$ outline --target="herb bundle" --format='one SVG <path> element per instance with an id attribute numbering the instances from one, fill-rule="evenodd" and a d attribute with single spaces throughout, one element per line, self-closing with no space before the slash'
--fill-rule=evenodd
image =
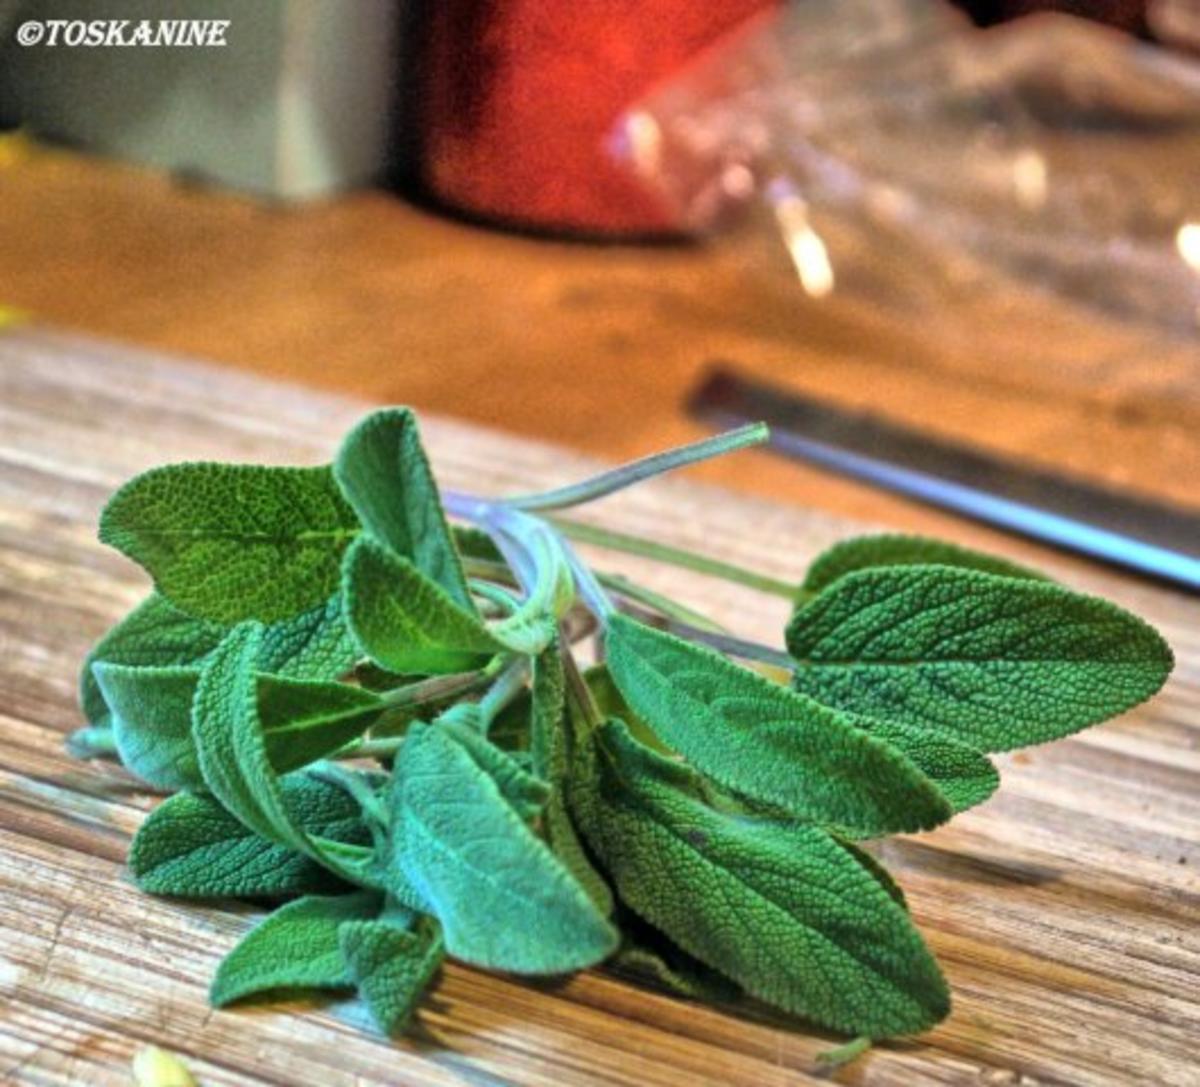
<path id="1" fill-rule="evenodd" d="M 221 963 L 210 994 L 217 1006 L 279 989 L 357 990 L 384 1032 L 402 1029 L 446 956 L 486 969 L 532 975 L 560 975 L 607 961 L 693 998 L 751 996 L 833 1030 L 871 1039 L 920 1032 L 948 1014 L 949 991 L 893 880 L 860 840 L 933 828 L 991 795 L 999 781 L 989 754 L 1052 740 L 1119 714 L 1157 692 L 1172 667 L 1171 651 L 1153 628 L 1109 602 L 1075 593 L 1013 563 L 918 537 L 880 536 L 847 541 L 820 555 L 798 587 L 674 548 L 573 523 L 559 513 L 657 473 L 761 441 L 766 429 L 755 426 L 640 461 L 569 488 L 499 500 L 438 491 L 410 410 L 374 412 L 348 435 L 331 466 L 304 469 L 188 462 L 147 471 L 118 490 L 102 514 L 100 537 L 149 571 L 155 591 L 97 643 L 83 666 L 81 700 L 90 724 L 71 739 L 78 755 L 116 754 L 131 772 L 171 795 L 142 823 L 128 857 L 138 886 L 158 895 L 255 897 L 278 905 Z M 582 561 L 573 538 L 670 561 L 793 599 L 785 651 L 742 641 L 680 603 Z M 596 639 L 603 663 L 584 667 L 580 651 Z"/>

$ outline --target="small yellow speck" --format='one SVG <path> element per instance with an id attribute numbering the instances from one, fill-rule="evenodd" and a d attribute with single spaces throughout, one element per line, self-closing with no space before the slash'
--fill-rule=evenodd
<path id="1" fill-rule="evenodd" d="M 131 1064 L 137 1087 L 197 1087 L 196 1081 L 178 1057 L 153 1045 L 148 1045 L 136 1053 Z"/>

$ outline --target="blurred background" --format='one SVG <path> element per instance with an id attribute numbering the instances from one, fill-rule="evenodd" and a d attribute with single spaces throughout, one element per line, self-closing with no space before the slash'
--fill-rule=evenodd
<path id="1" fill-rule="evenodd" d="M 0 313 L 8 324 L 35 321 L 540 437 L 610 458 L 635 456 L 707 431 L 687 406 L 714 365 L 1023 462 L 1191 505 L 1200 504 L 1200 8 L 1199 0 L 976 0 L 958 5 L 927 0 L 725 0 L 577 0 L 568 6 L 541 0 L 255 0 L 0 0 Z M 914 518 L 906 503 L 758 453 L 699 471 L 736 488 L 903 524 Z M 188 19 L 218 23 L 222 44 L 132 43 L 123 39 Z"/>

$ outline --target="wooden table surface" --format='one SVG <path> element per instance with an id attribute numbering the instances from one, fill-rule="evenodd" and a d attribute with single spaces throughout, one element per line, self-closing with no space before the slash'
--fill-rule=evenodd
<path id="1" fill-rule="evenodd" d="M 997 276 L 973 278 L 921 313 L 902 308 L 904 321 L 877 326 L 835 293 L 822 304 L 806 304 L 770 235 L 744 230 L 708 246 L 601 246 L 527 238 L 454 222 L 379 191 L 358 192 L 327 202 L 291 209 L 177 182 L 165 174 L 39 147 L 0 168 L 0 305 L 20 307 L 55 324 L 384 402 L 402 402 L 617 460 L 702 434 L 682 409 L 684 399 L 714 359 L 728 360 L 759 377 L 1018 458 L 1200 505 L 1200 340 L 1160 341 Z M 756 454 L 741 462 L 704 465 L 697 477 L 761 496 L 916 528 L 975 533 L 878 492 Z"/>
<path id="2" fill-rule="evenodd" d="M 595 970 L 560 985 L 534 986 L 456 966 L 447 967 L 411 1038 L 391 1043 L 373 1034 L 355 1004 L 271 1006 L 214 1013 L 204 1001 L 215 963 L 256 917 L 247 905 L 183 903 L 144 895 L 131 886 L 122 861 L 129 837 L 153 801 L 114 765 L 74 763 L 63 755 L 62 737 L 81 723 L 75 697 L 76 669 L 90 642 L 146 591 L 144 576 L 94 540 L 96 516 L 108 492 L 132 473 L 162 461 L 199 457 L 309 463 L 325 460 L 364 403 L 26 326 L 0 333 L 0 1082 L 25 1085 L 127 1084 L 130 1054 L 149 1040 L 184 1054 L 201 1083 L 358 1087 L 372 1084 L 689 1085 L 772 1087 L 815 1080 L 813 1057 L 831 1042 L 803 1028 L 673 1000 Z M 882 1045 L 832 1078 L 847 1084 L 1196 1084 L 1200 1019 L 1197 868 L 1200 856 L 1200 641 L 1195 600 L 1062 559 L 1044 565 L 1071 585 L 1104 593 L 1155 621 L 1179 655 L 1177 673 L 1154 703 L 1075 738 L 1000 759 L 1004 783 L 995 798 L 932 834 L 889 840 L 883 849 L 954 989 L 955 1012 L 920 1040 Z M 813 553 L 855 527 L 834 518 L 676 479 L 652 482 L 591 511 L 609 524 L 797 578 Z M 562 449 L 438 418 L 424 425 L 437 470 L 445 482 L 493 493 L 554 485 L 595 467 Z M 779 640 L 784 605 L 720 583 L 622 558 L 607 563 L 703 605 L 746 637 Z M 1028 559 L 1032 550 L 1009 543 L 1008 552 Z"/>

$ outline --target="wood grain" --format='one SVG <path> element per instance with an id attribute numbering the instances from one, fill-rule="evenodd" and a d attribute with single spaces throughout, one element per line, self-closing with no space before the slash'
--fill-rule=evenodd
<path id="1" fill-rule="evenodd" d="M 539 987 L 451 965 L 421 1015 L 415 1036 L 392 1044 L 372 1034 L 355 1004 L 272 1006 L 213 1013 L 205 1004 L 205 986 L 217 961 L 256 916 L 247 905 L 185 903 L 145 896 L 131 886 L 121 863 L 128 837 L 152 803 L 118 768 L 74 763 L 62 754 L 62 736 L 80 723 L 74 689 L 78 664 L 90 643 L 146 590 L 141 572 L 94 541 L 96 515 L 108 491 L 135 471 L 166 460 L 200 457 L 306 463 L 325 460 L 362 403 L 29 328 L 0 335 L 0 1080 L 23 1085 L 127 1084 L 130 1054 L 147 1039 L 186 1055 L 202 1084 L 356 1085 L 405 1084 L 786 1085 L 817 1081 L 814 1057 L 832 1041 L 798 1025 L 676 1001 L 598 971 Z M 954 988 L 955 1012 L 940 1028 L 913 1042 L 885 1044 L 832 1078 L 846 1084 L 1195 1084 L 1200 1019 L 1197 865 L 1200 859 L 1200 644 L 1194 600 L 1061 560 L 1052 571 L 1075 586 L 1105 593 L 1157 622 L 1177 652 L 1180 667 L 1154 703 L 1082 736 L 1004 758 L 1002 790 L 992 801 L 935 833 L 887 841 L 883 848 Z M 817 550 L 855 525 L 680 480 L 666 479 L 610 500 L 589 514 L 620 530 L 648 533 L 794 578 Z M 439 475 L 451 484 L 496 493 L 565 482 L 595 466 L 562 450 L 435 418 L 425 428 Z M 606 563 L 703 605 L 745 636 L 777 640 L 784 606 L 730 586 L 626 559 Z"/>

